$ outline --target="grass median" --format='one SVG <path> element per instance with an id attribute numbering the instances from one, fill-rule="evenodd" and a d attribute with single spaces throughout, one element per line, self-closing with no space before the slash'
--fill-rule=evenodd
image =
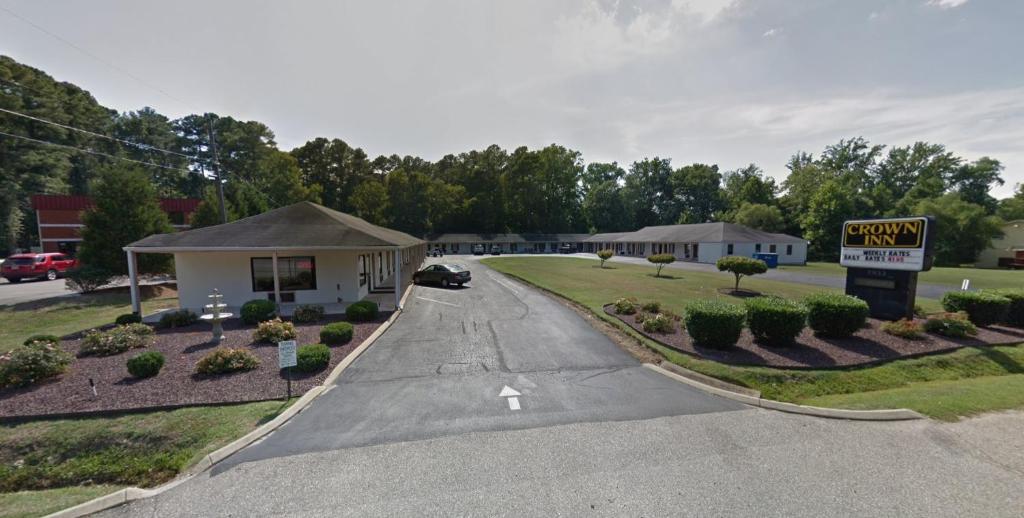
<path id="1" fill-rule="evenodd" d="M 580 304 L 597 316 L 637 339 L 672 362 L 692 370 L 743 386 L 760 390 L 764 397 L 781 401 L 842 407 L 856 404 L 866 408 L 876 392 L 909 389 L 904 392 L 878 394 L 878 408 L 905 407 L 943 420 L 992 410 L 1017 407 L 1009 393 L 1016 391 L 1011 375 L 1024 374 L 1024 346 L 970 347 L 947 353 L 890 362 L 878 366 L 842 369 L 800 370 L 733 366 L 693 357 L 673 350 L 648 339 L 604 313 L 603 305 L 625 296 L 636 296 L 640 301 L 657 300 L 676 313 L 683 313 L 688 302 L 703 298 L 717 298 L 732 303 L 742 303 L 741 299 L 720 294 L 719 289 L 731 287 L 732 275 L 703 272 L 672 271 L 669 278 L 655 278 L 653 267 L 615 263 L 601 269 L 594 261 L 583 259 L 528 257 L 508 257 L 483 259 L 486 265 Z M 834 291 L 827 288 L 744 277 L 740 287 L 796 300 L 813 292 Z M 994 395 L 986 398 L 973 397 L 971 392 L 954 392 L 940 382 L 950 383 L 981 378 L 996 378 L 985 386 Z M 938 310 L 938 301 L 917 299 L 926 310 Z M 824 396 L 852 395 L 847 399 L 824 399 Z M 969 397 L 971 404 L 956 401 Z"/>

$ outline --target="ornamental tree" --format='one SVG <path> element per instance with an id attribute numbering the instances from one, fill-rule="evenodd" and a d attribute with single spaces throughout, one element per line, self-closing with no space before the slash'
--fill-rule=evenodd
<path id="1" fill-rule="evenodd" d="M 674 255 L 670 254 L 655 254 L 647 257 L 648 261 L 656 265 L 656 277 L 660 277 L 660 273 L 665 265 L 675 262 L 676 259 Z"/>
<path id="2" fill-rule="evenodd" d="M 734 274 L 735 280 L 734 291 L 738 291 L 738 287 L 741 277 L 745 275 L 752 275 L 765 273 L 767 270 L 767 266 L 765 262 L 761 260 L 740 256 L 728 256 L 718 259 L 716 265 L 719 271 L 727 271 Z"/>
<path id="3" fill-rule="evenodd" d="M 596 252 L 596 254 L 600 260 L 600 267 L 604 269 L 604 263 L 609 259 L 614 256 L 614 251 L 610 249 L 604 249 Z"/>

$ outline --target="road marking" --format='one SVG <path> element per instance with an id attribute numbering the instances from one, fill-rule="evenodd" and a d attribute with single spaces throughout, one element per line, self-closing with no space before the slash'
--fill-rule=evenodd
<path id="1" fill-rule="evenodd" d="M 488 276 L 490 276 L 493 280 L 497 282 L 511 291 L 515 294 L 519 294 L 519 290 L 515 286 L 508 282 L 503 280 L 492 274 L 488 271 Z"/>
<path id="2" fill-rule="evenodd" d="M 437 303 L 454 307 L 461 307 L 457 305 L 452 303 L 451 303 L 424 297 L 416 296 L 416 298 L 422 300 Z"/>
<path id="3" fill-rule="evenodd" d="M 508 404 L 511 411 L 520 410 L 521 408 L 518 398 L 521 394 L 521 393 L 510 387 L 505 385 L 499 394 L 499 397 L 504 397 L 508 398 Z"/>

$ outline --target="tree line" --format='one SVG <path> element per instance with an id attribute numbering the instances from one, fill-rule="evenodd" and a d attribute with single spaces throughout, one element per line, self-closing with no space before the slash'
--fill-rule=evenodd
<path id="1" fill-rule="evenodd" d="M 38 239 L 28 196 L 37 193 L 93 194 L 102 177 L 129 170 L 145 176 L 157 196 L 203 198 L 192 224 L 199 226 L 218 224 L 220 216 L 212 174 L 215 161 L 221 171 L 229 220 L 245 217 L 306 199 L 418 236 L 441 232 L 495 233 L 506 232 L 608 232 L 633 230 L 649 225 L 729 221 L 768 231 L 799 235 L 809 240 L 811 259 L 836 260 L 841 223 L 846 219 L 925 214 L 937 216 L 941 230 L 937 251 L 942 264 L 970 263 L 998 232 L 1002 220 L 1024 218 L 1024 190 L 1005 200 L 996 200 L 988 192 L 1003 183 L 1001 163 L 989 156 L 968 162 L 939 144 L 923 142 L 897 148 L 874 144 L 861 137 L 842 140 L 815 154 L 796 152 L 787 164 L 789 175 L 779 184 L 755 164 L 723 172 L 716 164 L 673 164 L 671 158 L 645 158 L 628 164 L 585 162 L 580 152 L 555 144 L 539 149 L 520 147 L 510 151 L 496 145 L 429 160 L 412 156 L 371 156 L 340 139 L 316 138 L 290 151 L 280 150 L 268 125 L 210 113 L 190 115 L 173 120 L 149 108 L 121 113 L 101 106 L 87 91 L 0 55 L 0 108 L 121 140 L 112 140 L 1 112 L 2 132 L 91 151 L 85 152 L 0 136 L 0 179 L 5 186 L 0 197 L 0 251 L 31 247 Z M 146 165 L 111 159 L 103 154 L 134 160 Z"/>

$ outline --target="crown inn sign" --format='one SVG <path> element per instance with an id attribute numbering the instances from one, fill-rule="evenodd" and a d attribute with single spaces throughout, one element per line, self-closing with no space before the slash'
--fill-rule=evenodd
<path id="1" fill-rule="evenodd" d="M 843 228 L 840 265 L 847 267 L 846 293 L 865 300 L 869 305 L 872 317 L 892 320 L 913 317 L 918 272 L 930 270 L 933 261 L 932 244 L 936 221 L 931 217 L 908 217 L 903 218 L 845 221 Z"/>

